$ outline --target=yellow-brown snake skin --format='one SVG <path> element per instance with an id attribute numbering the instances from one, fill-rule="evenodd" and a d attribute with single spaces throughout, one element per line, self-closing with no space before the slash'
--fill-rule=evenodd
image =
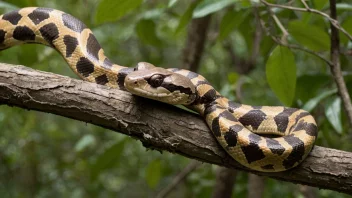
<path id="1" fill-rule="evenodd" d="M 141 63 L 135 68 L 124 67 L 113 63 L 105 56 L 103 51 L 90 29 L 85 26 L 81 21 L 68 14 L 54 9 L 29 7 L 10 12 L 0 16 L 0 51 L 15 45 L 26 43 L 39 43 L 53 47 L 62 55 L 68 64 L 79 77 L 87 81 L 127 90 L 134 94 L 172 104 L 182 104 L 203 116 L 214 135 L 223 148 L 237 161 L 247 167 L 258 171 L 271 172 L 283 171 L 296 166 L 305 159 L 311 150 L 316 139 L 318 130 L 314 118 L 307 112 L 300 109 L 283 107 L 257 106 L 243 105 L 229 101 L 215 90 L 205 78 L 196 73 L 181 69 L 163 69 L 147 63 Z M 275 137 L 270 137 L 266 134 L 275 135 Z"/>

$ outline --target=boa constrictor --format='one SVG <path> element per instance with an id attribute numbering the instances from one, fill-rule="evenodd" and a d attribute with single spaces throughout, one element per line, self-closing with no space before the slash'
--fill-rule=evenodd
<path id="1" fill-rule="evenodd" d="M 313 146 L 317 136 L 317 126 L 313 117 L 306 111 L 294 108 L 263 106 L 252 106 L 235 103 L 230 101 L 217 92 L 204 77 L 196 73 L 182 69 L 165 69 L 141 62 L 134 68 L 129 68 L 112 63 L 104 54 L 103 50 L 90 29 L 85 26 L 81 21 L 66 13 L 54 9 L 29 7 L 7 13 L 0 16 L 0 51 L 15 45 L 26 43 L 38 43 L 53 47 L 60 53 L 75 73 L 84 80 L 129 91 L 133 94 L 171 104 L 182 104 L 203 116 L 214 135 L 223 148 L 237 161 L 247 167 L 258 171 L 271 172 L 283 171 L 296 166 L 306 158 Z"/>

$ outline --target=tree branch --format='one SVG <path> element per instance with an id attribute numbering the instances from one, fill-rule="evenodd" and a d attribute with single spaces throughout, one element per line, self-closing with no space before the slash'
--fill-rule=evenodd
<path id="1" fill-rule="evenodd" d="M 340 59 L 339 55 L 340 53 L 340 45 L 338 29 L 335 27 L 333 23 L 332 22 L 330 26 L 331 30 L 331 36 L 330 34 L 331 42 L 331 47 L 330 51 L 331 57 L 331 62 L 334 63 L 330 66 L 331 72 L 333 76 L 338 89 L 338 91 L 343 103 L 345 112 L 346 112 L 350 126 L 352 126 L 352 106 L 351 99 L 346 86 L 341 70 Z M 330 0 L 330 14 L 332 19 L 336 19 L 337 18 L 336 7 L 336 1 L 334 0 Z"/>
<path id="2" fill-rule="evenodd" d="M 189 25 L 186 43 L 185 43 L 183 51 L 182 61 L 183 65 L 182 68 L 188 69 L 188 70 L 196 72 L 198 69 L 204 49 L 208 31 L 211 18 L 211 15 L 207 15 L 207 16 L 199 18 L 193 19 L 192 20 L 190 25 Z"/>
<path id="3" fill-rule="evenodd" d="M 291 6 L 275 4 L 270 3 L 264 0 L 260 0 L 264 5 L 270 7 L 274 7 L 296 11 L 303 12 L 309 12 L 320 15 L 329 20 L 332 25 L 333 26 L 339 30 L 351 40 L 352 40 L 352 35 L 349 34 L 339 23 L 336 19 L 332 18 L 327 14 L 318 10 L 313 9 L 307 6 L 309 5 L 305 4 L 304 3 L 305 8 L 300 8 Z"/>
<path id="4" fill-rule="evenodd" d="M 272 39 L 274 42 L 280 45 L 287 47 L 291 49 L 294 49 L 306 52 L 315 56 L 319 58 L 325 62 L 330 66 L 334 65 L 333 64 L 330 60 L 327 59 L 322 55 L 317 52 L 314 51 L 307 48 L 292 44 L 288 44 L 287 42 L 282 40 L 283 39 L 278 39 L 277 37 L 272 34 L 270 30 L 266 31 L 265 31 Z M 263 29 L 266 29 L 265 23 L 259 16 L 260 24 Z M 273 16 L 277 16 L 272 12 L 271 15 Z M 280 23 L 281 25 L 281 22 Z"/>
<path id="5" fill-rule="evenodd" d="M 243 167 L 229 156 L 225 152 L 219 145 L 208 128 L 203 119 L 196 115 L 173 106 L 133 96 L 127 92 L 50 73 L 36 71 L 27 67 L 4 64 L 0 64 L 0 103 L 32 110 L 36 110 L 55 114 L 101 126 L 134 137 L 150 147 L 160 150 L 165 150 L 204 162 L 241 170 L 286 181 L 324 188 L 346 193 L 352 193 L 352 153 L 333 149 L 316 146 L 305 161 L 296 168 L 284 172 L 274 173 L 260 173 Z"/>
<path id="6" fill-rule="evenodd" d="M 216 173 L 216 180 L 215 185 L 213 189 L 212 196 L 210 197 L 215 198 L 220 198 L 218 197 L 225 198 L 231 198 L 233 193 L 234 187 L 236 181 L 237 171 L 235 170 L 223 167 L 218 167 Z"/>

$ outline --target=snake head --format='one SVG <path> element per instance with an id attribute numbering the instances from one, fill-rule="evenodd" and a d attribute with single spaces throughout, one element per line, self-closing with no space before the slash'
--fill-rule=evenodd
<path id="1" fill-rule="evenodd" d="M 133 94 L 143 97 L 159 101 L 170 104 L 174 104 L 189 105 L 195 100 L 196 96 L 196 91 L 195 87 L 189 78 L 162 68 L 151 65 L 145 65 L 145 63 L 138 63 L 143 65 L 137 65 L 137 70 L 127 75 L 124 81 L 124 85 L 127 90 Z"/>

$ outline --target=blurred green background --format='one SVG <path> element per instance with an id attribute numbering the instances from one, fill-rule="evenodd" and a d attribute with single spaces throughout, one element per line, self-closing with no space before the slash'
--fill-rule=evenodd
<path id="1" fill-rule="evenodd" d="M 182 63 L 182 53 L 187 35 L 187 26 L 192 19 L 212 14 L 204 53 L 198 73 L 203 75 L 223 94 L 232 100 L 254 105 L 284 105 L 308 109 L 316 118 L 320 129 L 317 145 L 352 152 L 352 134 L 344 111 L 328 67 L 325 62 L 313 55 L 298 50 L 280 49 L 267 34 L 269 30 L 262 31 L 259 54 L 255 58 L 254 67 L 248 72 L 240 72 L 241 63 L 249 61 L 253 48 L 253 37 L 257 30 L 254 14 L 255 10 L 275 36 L 281 36 L 280 31 L 270 17 L 265 6 L 256 4 L 256 1 L 217 0 L 203 0 L 192 4 L 188 1 L 166 0 L 62 0 L 58 1 L 32 0 L 0 1 L 0 14 L 23 7 L 33 6 L 48 7 L 64 11 L 78 18 L 91 28 L 110 59 L 114 62 L 124 65 L 132 66 L 141 61 L 146 61 L 162 67 L 180 67 Z M 171 182 L 175 175 L 192 161 L 187 158 L 165 152 L 146 150 L 139 141 L 106 129 L 81 122 L 49 114 L 1 105 L 0 110 L 0 197 L 154 197 Z M 273 10 L 290 33 L 289 42 L 321 53 L 325 58 L 329 59 L 329 23 L 320 16 L 281 9 Z M 25 65 L 37 69 L 77 78 L 57 52 L 51 48 L 39 45 L 22 45 L 0 52 L 0 62 Z M 217 166 L 205 164 L 194 171 L 168 197 L 210 197 L 214 187 Z M 267 178 L 263 197 L 304 197 L 296 185 Z M 342 68 L 347 85 L 352 93 L 351 56 L 346 55 L 352 44 L 345 36 L 341 34 Z M 352 5 L 338 1 L 338 17 L 343 27 L 352 35 Z M 248 175 L 243 172 L 238 172 L 232 197 L 245 197 L 248 193 L 247 185 Z M 328 0 L 314 0 L 307 3 L 313 8 L 328 12 Z M 315 190 L 316 197 L 348 197 L 347 195 L 327 190 Z M 286 60 L 283 64 L 274 55 L 276 50 Z M 286 75 L 286 81 L 278 83 L 276 76 Z M 297 1 L 291 5 L 299 7 L 304 7 Z M 279 4 L 284 4 L 288 1 L 274 1 Z M 292 87 L 288 91 L 282 87 Z"/>

